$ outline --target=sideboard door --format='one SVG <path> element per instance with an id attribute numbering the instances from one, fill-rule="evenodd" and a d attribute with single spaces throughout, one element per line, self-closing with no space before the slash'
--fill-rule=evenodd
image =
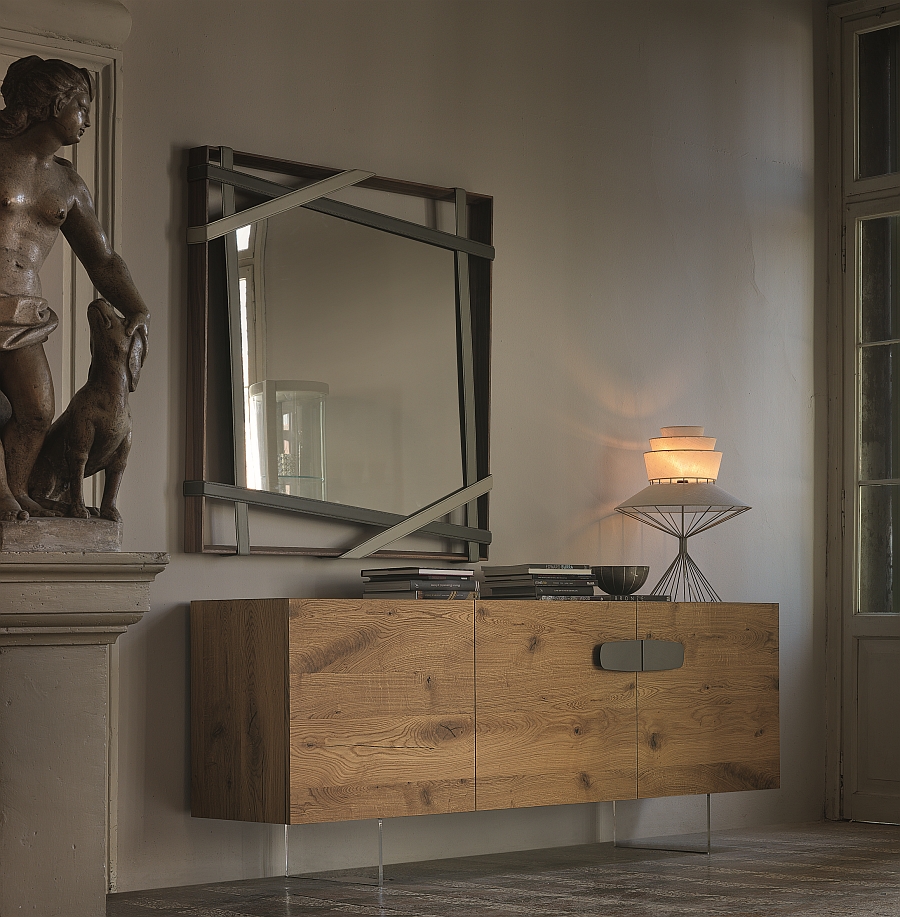
<path id="1" fill-rule="evenodd" d="M 287 601 L 282 599 L 192 601 L 190 619 L 191 660 L 191 813 L 196 817 L 282 823 L 286 821 L 286 809 Z"/>
<path id="2" fill-rule="evenodd" d="M 594 647 L 607 640 L 635 640 L 636 632 L 634 603 L 489 600 L 476 603 L 476 684 L 477 706 L 476 737 L 476 808 L 482 810 L 636 798 L 636 673 L 605 671 L 593 665 Z"/>
<path id="3" fill-rule="evenodd" d="M 685 794 L 699 794 L 779 787 L 780 778 L 779 755 L 779 697 L 778 604 L 696 603 L 637 603 L 639 639 L 676 640 L 684 645 L 684 665 L 679 669 L 638 673 L 638 798 Z"/>
<path id="4" fill-rule="evenodd" d="M 290 823 L 300 823 L 469 811 L 474 810 L 474 602 L 465 601 L 419 601 L 294 599 L 289 602 L 290 761 L 289 765 Z"/>

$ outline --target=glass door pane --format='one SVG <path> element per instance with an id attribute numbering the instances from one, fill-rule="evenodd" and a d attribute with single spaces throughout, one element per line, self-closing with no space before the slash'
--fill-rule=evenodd
<path id="1" fill-rule="evenodd" d="M 893 564 L 895 543 L 900 536 L 900 488 L 896 485 L 863 485 L 860 489 L 858 612 L 862 614 L 900 614 L 900 583 L 895 575 Z"/>
<path id="2" fill-rule="evenodd" d="M 859 478 L 863 481 L 900 479 L 900 343 L 868 345 L 861 350 L 859 424 Z"/>
<path id="3" fill-rule="evenodd" d="M 859 259 L 857 341 L 857 525 L 858 587 L 856 612 L 864 614 L 900 614 L 900 580 L 895 584 L 893 562 L 895 541 L 900 538 L 900 215 L 890 214 L 865 218 L 859 221 Z"/>

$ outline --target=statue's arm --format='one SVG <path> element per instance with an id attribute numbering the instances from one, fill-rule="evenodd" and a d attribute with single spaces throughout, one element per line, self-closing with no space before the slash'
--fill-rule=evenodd
<path id="1" fill-rule="evenodd" d="M 66 164 L 74 192 L 70 208 L 61 230 L 100 294 L 124 315 L 132 329 L 139 329 L 146 342 L 149 311 L 135 285 L 125 262 L 112 248 L 106 235 L 97 218 L 91 197 L 83 181 L 71 167 Z"/>

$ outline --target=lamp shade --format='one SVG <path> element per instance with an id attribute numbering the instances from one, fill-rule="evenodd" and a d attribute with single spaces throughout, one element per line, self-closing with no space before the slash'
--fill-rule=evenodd
<path id="1" fill-rule="evenodd" d="M 698 520 L 706 528 L 706 524 L 714 519 L 722 521 L 721 517 L 730 517 L 751 508 L 713 483 L 701 482 L 660 483 L 654 482 L 618 506 L 616 511 L 647 521 L 644 517 L 650 515 L 661 517 L 682 519 L 685 514 L 694 514 L 702 518 Z M 671 531 L 670 526 L 662 530 L 681 535 L 681 531 Z M 698 529 L 692 529 L 691 534 L 695 533 Z"/>
<path id="2" fill-rule="evenodd" d="M 723 453 L 714 451 L 716 438 L 703 436 L 704 428 L 697 426 L 662 427 L 660 437 L 650 438 L 651 451 L 645 453 L 644 458 L 649 482 L 716 482 Z"/>
<path id="3" fill-rule="evenodd" d="M 691 480 L 692 481 L 716 481 L 722 457 L 722 452 L 680 449 L 667 451 L 653 451 L 645 453 L 644 457 L 648 480 L 653 482 Z"/>

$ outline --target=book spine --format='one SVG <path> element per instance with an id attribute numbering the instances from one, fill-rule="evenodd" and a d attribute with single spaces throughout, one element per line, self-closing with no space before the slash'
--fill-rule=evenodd
<path id="1" fill-rule="evenodd" d="M 485 576 L 518 575 L 555 575 L 558 570 L 568 572 L 573 571 L 591 574 L 590 565 L 547 564 L 541 565 L 485 566 L 481 568 Z"/>
<path id="2" fill-rule="evenodd" d="M 369 591 L 389 591 L 424 590 L 473 590 L 475 583 L 474 579 L 424 579 L 381 580 L 365 584 L 364 588 Z"/>
<path id="3" fill-rule="evenodd" d="M 598 601 L 613 602 L 631 601 L 638 602 L 670 602 L 670 596 L 666 595 L 649 595 L 643 594 L 641 595 L 627 595 L 623 596 L 605 595 L 597 596 Z"/>
<path id="4" fill-rule="evenodd" d="M 555 587 L 489 587 L 492 595 L 505 596 L 539 596 L 543 595 L 560 596 L 572 595 L 588 596 L 593 595 L 593 589 L 589 586 Z"/>
<path id="5" fill-rule="evenodd" d="M 438 599 L 442 600 L 457 599 L 472 599 L 477 597 L 473 591 L 441 590 L 430 591 L 412 590 L 410 591 L 364 593 L 363 597 L 371 599 L 425 599 Z"/>
<path id="6" fill-rule="evenodd" d="M 596 596 L 578 595 L 542 595 L 533 597 L 539 601 L 596 601 L 598 597 Z"/>
<path id="7" fill-rule="evenodd" d="M 561 576 L 557 577 L 553 576 L 540 577 L 536 576 L 517 576 L 513 577 L 485 577 L 485 586 L 509 587 L 516 586 L 532 587 L 537 586 L 592 586 L 597 583 L 592 576 L 572 577 Z"/>
<path id="8" fill-rule="evenodd" d="M 491 600 L 526 601 L 578 601 L 591 602 L 598 601 L 599 597 L 591 595 L 535 595 L 520 595 L 516 596 L 502 595 L 493 595 L 483 596 L 484 599 Z"/>
<path id="9" fill-rule="evenodd" d="M 376 579 L 396 579 L 424 577 L 434 579 L 474 577 L 474 570 L 468 569 L 460 569 L 413 567 L 404 568 L 382 568 L 362 570 L 361 577 Z"/>

